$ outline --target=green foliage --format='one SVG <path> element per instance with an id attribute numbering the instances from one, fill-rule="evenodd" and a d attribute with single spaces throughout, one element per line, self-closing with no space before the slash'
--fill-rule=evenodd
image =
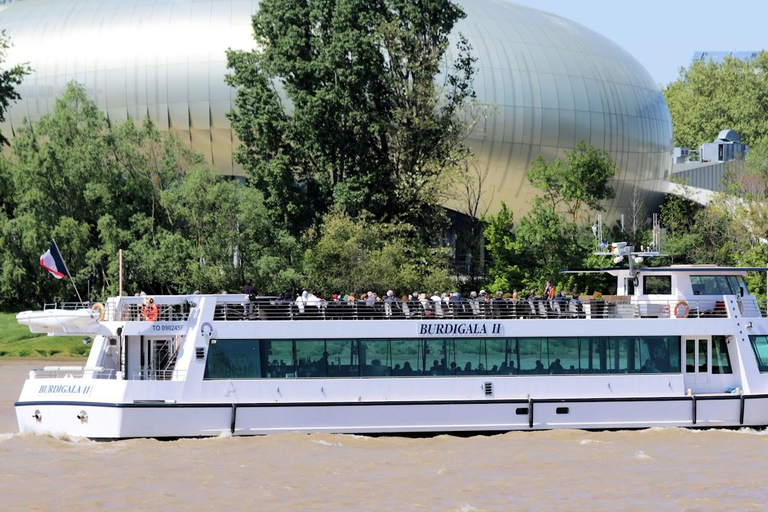
<path id="1" fill-rule="evenodd" d="M 20 85 L 25 75 L 29 74 L 32 70 L 27 63 L 15 65 L 9 69 L 0 68 L 0 124 L 5 122 L 5 115 L 11 103 L 16 100 L 20 99 L 20 96 L 14 87 Z M 6 62 L 8 49 L 12 46 L 5 30 L 0 30 L 0 66 Z M 0 146 L 9 144 L 8 139 L 0 133 Z M 0 182 L 0 198 L 2 198 L 2 185 Z"/>
<path id="2" fill-rule="evenodd" d="M 448 34 L 464 14 L 457 5 L 447 0 L 414 3 L 408 0 L 345 0 L 294 2 L 287 0 L 263 0 L 252 21 L 258 52 L 228 51 L 229 84 L 238 88 L 234 110 L 229 116 L 241 142 L 235 158 L 249 173 L 253 184 L 262 191 L 274 222 L 296 235 L 316 225 L 333 204 L 352 217 L 367 213 L 384 222 L 405 221 L 434 236 L 440 223 L 439 204 L 448 183 L 446 172 L 469 154 L 463 142 L 469 131 L 460 114 L 474 95 L 471 88 L 474 62 L 467 39 L 460 38 L 456 60 L 441 84 L 435 83 L 448 46 Z M 288 100 L 278 95 L 273 84 L 280 83 Z"/>
<path id="3" fill-rule="evenodd" d="M 307 288 L 316 290 L 327 295 L 333 293 L 358 293 L 372 290 L 381 294 L 390 288 L 401 295 L 416 290 L 447 290 L 453 286 L 447 272 L 446 255 L 444 251 L 425 247 L 419 240 L 418 233 L 406 223 L 377 223 L 366 217 L 354 219 L 338 209 L 327 215 L 316 239 L 309 243 L 304 255 L 304 266 Z"/>
<path id="4" fill-rule="evenodd" d="M 604 277 L 598 275 L 560 274 L 561 269 L 583 267 L 600 268 L 606 263 L 592 255 L 596 246 L 590 229 L 576 222 L 585 214 L 587 209 L 602 210 L 601 201 L 612 198 L 614 194 L 608 182 L 615 175 L 616 167 L 608 154 L 581 142 L 563 161 L 558 158 L 551 164 L 538 157 L 527 176 L 532 184 L 544 193 L 536 198 L 530 210 L 514 228 L 511 213 L 504 204 L 497 215 L 488 218 L 485 233 L 490 254 L 489 277 L 491 291 L 527 290 L 542 291 L 546 280 L 552 281 L 559 289 L 574 291 L 608 290 L 609 285 Z"/>
<path id="5" fill-rule="evenodd" d="M 516 238 L 512 212 L 503 201 L 500 212 L 485 219 L 486 223 L 485 233 L 488 258 L 486 266 L 489 282 L 488 287 L 491 292 L 502 291 L 509 291 L 512 287 L 512 283 L 518 283 L 522 281 L 522 273 L 517 265 L 513 263 L 516 252 Z"/>
<path id="6" fill-rule="evenodd" d="M 0 160 L 0 184 L 11 193 L 4 195 L 0 211 L 0 308 L 13 309 L 30 306 L 42 298 L 47 302 L 75 299 L 70 282 L 53 280 L 37 263 L 54 236 L 82 294 L 89 285 L 96 300 L 118 293 L 118 251 L 123 249 L 126 274 L 125 293 L 185 293 L 197 289 L 208 292 L 238 288 L 247 274 L 257 285 L 275 291 L 295 278 L 293 257 L 298 253 L 296 240 L 273 225 L 262 192 L 226 180 L 170 134 L 163 137 L 148 120 L 139 128 L 131 121 L 111 127 L 80 86 L 72 83 L 57 101 L 52 113 L 18 131 L 11 158 Z"/>
<path id="7" fill-rule="evenodd" d="M 768 206 L 766 202 L 768 195 L 768 139 L 763 139 L 755 144 L 748 154 L 745 161 L 732 162 L 724 179 L 723 190 L 705 208 L 677 196 L 668 195 L 661 209 L 662 225 L 667 227 L 668 235 L 665 246 L 665 252 L 673 256 L 675 263 L 713 264 L 729 266 L 765 266 L 768 261 Z M 764 273 L 755 273 L 748 276 L 747 281 L 750 291 L 755 294 L 765 294 L 766 286 Z"/>
<path id="8" fill-rule="evenodd" d="M 764 72 L 768 65 L 768 53 L 762 51 L 755 59 L 743 60 L 727 57 L 724 62 L 694 61 L 688 69 L 681 69 L 680 77 L 665 88 L 664 93 L 672 118 L 675 146 L 696 148 L 703 143 L 712 141 L 722 129 L 734 129 L 740 134 L 742 142 L 751 145 L 768 135 L 768 118 L 764 114 L 768 109 L 768 75 Z"/>
<path id="9" fill-rule="evenodd" d="M 615 196 L 613 188 L 608 183 L 616 174 L 617 167 L 607 152 L 591 146 L 587 147 L 584 141 L 580 141 L 575 148 L 567 156 L 565 162 L 558 158 L 551 164 L 545 161 L 541 156 L 537 157 L 526 176 L 533 186 L 544 192 L 544 201 L 537 206 L 543 208 L 545 204 L 553 215 L 564 212 L 570 216 L 571 222 L 576 223 L 585 209 L 603 211 L 602 202 Z"/>

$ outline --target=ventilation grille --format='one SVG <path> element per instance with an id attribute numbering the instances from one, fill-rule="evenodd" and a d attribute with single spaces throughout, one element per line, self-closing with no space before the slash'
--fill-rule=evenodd
<path id="1" fill-rule="evenodd" d="M 196 347 L 196 359 L 201 360 L 205 358 L 205 348 L 203 347 Z"/>
<path id="2" fill-rule="evenodd" d="M 493 395 L 493 383 L 491 382 L 485 382 L 484 385 L 484 391 L 486 396 L 490 396 Z"/>

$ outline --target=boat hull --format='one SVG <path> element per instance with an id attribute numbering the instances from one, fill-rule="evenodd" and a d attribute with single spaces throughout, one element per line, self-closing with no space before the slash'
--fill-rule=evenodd
<path id="1" fill-rule="evenodd" d="M 260 435 L 287 432 L 369 434 L 488 433 L 560 429 L 582 429 L 597 430 L 666 427 L 718 428 L 761 427 L 768 425 L 768 395 L 706 395 L 701 396 L 638 398 L 436 401 L 323 403 L 176 403 L 158 402 L 120 403 L 88 402 L 16 402 L 16 410 L 20 432 L 95 439 L 118 439 L 144 437 L 163 438 Z"/>

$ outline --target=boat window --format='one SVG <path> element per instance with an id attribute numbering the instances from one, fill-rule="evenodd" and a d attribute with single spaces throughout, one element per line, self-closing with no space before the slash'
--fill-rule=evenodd
<path id="1" fill-rule="evenodd" d="M 490 338 L 323 340 L 236 340 L 219 339 L 209 345 L 204 379 L 228 379 L 348 377 L 394 377 L 497 375 L 542 375 L 643 373 L 680 373 L 680 337 L 606 337 Z M 714 337 L 712 357 L 714 373 L 732 372 L 724 337 Z M 752 346 L 761 346 L 764 361 L 768 364 L 768 337 L 757 337 Z M 696 344 L 690 346 L 691 366 Z M 699 359 L 706 361 L 704 353 Z"/>
<path id="2" fill-rule="evenodd" d="M 424 347 L 410 339 L 391 339 L 392 364 L 392 376 L 422 376 L 424 363 L 421 354 Z"/>
<path id="3" fill-rule="evenodd" d="M 671 275 L 645 275 L 643 279 L 643 293 L 646 295 L 669 295 L 672 293 L 671 286 Z"/>
<path id="4" fill-rule="evenodd" d="M 707 352 L 707 344 L 708 346 L 707 340 L 700 339 L 698 344 L 698 348 L 699 356 L 698 355 L 699 363 L 699 373 L 707 373 L 707 361 L 708 357 Z"/>
<path id="5" fill-rule="evenodd" d="M 204 379 L 252 379 L 261 377 L 259 350 L 259 340 L 247 340 L 219 339 L 210 341 L 204 375 Z"/>
<path id="6" fill-rule="evenodd" d="M 442 339 L 429 339 L 427 340 L 420 340 L 419 344 L 423 347 L 422 352 L 423 356 L 426 360 L 429 367 L 426 375 L 441 376 L 452 374 L 451 365 L 454 361 L 449 359 L 450 353 L 449 346 L 452 340 Z"/>
<path id="7" fill-rule="evenodd" d="M 328 354 L 328 362 L 327 371 L 329 377 L 359 377 L 358 353 L 357 340 L 326 340 L 326 350 Z"/>
<path id="8" fill-rule="evenodd" d="M 578 373 L 579 367 L 579 338 L 548 338 L 548 351 L 550 363 L 547 368 L 549 373 L 552 374 Z"/>
<path id="9" fill-rule="evenodd" d="M 486 339 L 486 347 L 487 367 L 489 374 L 510 375 L 519 373 L 519 363 L 517 347 L 517 340 L 508 338 L 502 339 L 492 339 Z"/>
<path id="10" fill-rule="evenodd" d="M 325 340 L 302 340 L 296 342 L 296 370 L 299 377 L 306 378 L 322 378 L 327 377 L 328 361 L 328 353 L 325 348 Z"/>
<path id="11" fill-rule="evenodd" d="M 488 362 L 486 356 L 486 347 L 484 339 L 470 339 L 457 340 L 456 347 L 456 375 L 485 375 Z"/>
<path id="12" fill-rule="evenodd" d="M 392 365 L 392 357 L 390 340 L 362 340 L 359 342 L 360 350 L 360 367 L 362 376 L 376 377 L 387 376 L 391 375 Z"/>
<path id="13" fill-rule="evenodd" d="M 262 365 L 262 377 L 267 378 L 296 378 L 296 372 L 294 364 L 294 345 L 293 341 L 279 340 L 274 341 L 264 341 L 261 343 L 262 351 L 261 350 L 263 364 Z"/>
<path id="14" fill-rule="evenodd" d="M 726 340 L 726 336 L 712 336 L 712 374 L 732 374 L 732 369 L 728 352 L 728 345 Z"/>
<path id="15" fill-rule="evenodd" d="M 758 335 L 751 335 L 750 339 L 753 350 L 755 354 L 759 370 L 762 374 L 768 372 L 768 336 Z"/>
<path id="16" fill-rule="evenodd" d="M 740 294 L 740 282 L 738 276 L 714 275 L 700 275 L 702 276 L 691 275 L 691 283 L 694 295 L 736 295 Z"/>
<path id="17" fill-rule="evenodd" d="M 520 355 L 520 374 L 543 374 L 548 373 L 549 360 L 547 349 L 547 338 L 519 338 L 518 342 Z"/>
<path id="18" fill-rule="evenodd" d="M 584 341 L 585 347 L 581 350 L 582 358 L 587 357 L 586 366 L 589 370 L 588 373 L 611 373 L 612 361 L 612 353 L 614 346 L 610 338 L 604 337 L 598 338 L 589 338 Z"/>
<path id="19" fill-rule="evenodd" d="M 691 373 L 695 372 L 695 354 L 696 340 L 688 339 L 686 342 L 686 372 Z"/>

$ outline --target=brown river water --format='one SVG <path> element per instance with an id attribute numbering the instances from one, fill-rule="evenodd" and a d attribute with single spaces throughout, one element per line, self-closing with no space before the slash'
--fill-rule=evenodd
<path id="1" fill-rule="evenodd" d="M 249 438 L 192 439 L 169 442 L 134 440 L 107 443 L 18 434 L 13 406 L 29 369 L 58 363 L 47 360 L 0 360 L 0 511 L 32 510 L 293 510 L 332 511 L 437 510 L 441 511 L 578 510 L 766 510 L 768 494 L 768 433 L 749 430 L 733 431 L 664 429 L 624 432 L 588 432 L 575 430 L 466 437 L 442 436 L 424 438 L 286 434 Z"/>

